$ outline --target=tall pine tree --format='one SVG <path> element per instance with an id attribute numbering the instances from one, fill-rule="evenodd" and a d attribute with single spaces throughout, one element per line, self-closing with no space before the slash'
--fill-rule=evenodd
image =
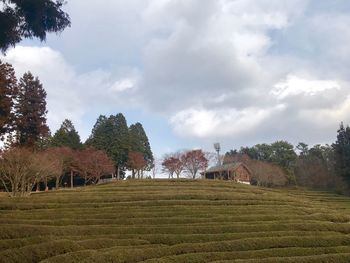
<path id="1" fill-rule="evenodd" d="M 15 72 L 12 66 L 7 63 L 2 63 L 0 60 L 0 139 L 4 140 L 4 135 L 11 132 L 13 123 L 13 117 L 12 110 L 14 102 L 14 97 L 17 91 L 17 80 L 15 76 Z"/>
<path id="2" fill-rule="evenodd" d="M 112 158 L 115 164 L 117 172 L 118 178 L 120 178 L 124 172 L 127 166 L 129 148 L 129 136 L 127 122 L 123 114 L 120 113 L 114 116 L 112 115 L 108 118 L 102 115 L 98 118 L 96 123 L 93 128 L 92 133 L 86 143 L 88 145 L 104 151 Z"/>
<path id="3" fill-rule="evenodd" d="M 132 125 L 131 125 L 129 129 L 130 143 L 130 150 L 134 152 L 138 152 L 142 153 L 147 163 L 147 169 L 151 169 L 154 159 L 153 155 L 148 138 L 141 123 L 137 123 Z"/>
<path id="4" fill-rule="evenodd" d="M 344 179 L 348 184 L 349 187 L 350 185 L 350 128 L 348 125 L 345 129 L 343 123 L 341 123 L 337 136 L 337 140 L 332 146 L 334 150 L 334 154 L 335 168 L 336 174 L 344 178 Z"/>
<path id="5" fill-rule="evenodd" d="M 112 157 L 116 164 L 118 179 L 121 171 L 124 175 L 124 172 L 127 167 L 128 159 L 128 155 L 130 147 L 129 137 L 129 133 L 126 119 L 122 113 L 110 117 L 109 120 L 114 128 L 113 133 L 113 138 L 111 143 L 112 151 L 113 156 Z"/>
<path id="6" fill-rule="evenodd" d="M 65 119 L 67 120 L 64 120 L 61 126 L 56 132 L 52 138 L 51 143 L 52 146 L 57 147 L 65 146 L 70 148 L 74 150 L 81 149 L 82 147 L 80 137 L 73 124 L 71 120 Z"/>
<path id="7" fill-rule="evenodd" d="M 46 93 L 42 85 L 37 77 L 36 78 L 29 72 L 24 74 L 19 83 L 15 107 L 15 113 L 16 143 L 22 146 L 32 147 L 33 148 L 40 139 L 48 135 L 49 129 L 46 123 L 46 116 L 47 112 L 46 107 Z"/>
<path id="8" fill-rule="evenodd" d="M 107 152 L 107 148 L 109 144 L 108 140 L 106 140 L 106 128 L 108 120 L 107 116 L 101 115 L 100 115 L 97 120 L 92 130 L 91 134 L 85 143 L 88 146 L 92 146 L 97 149 L 101 150 L 105 150 L 106 154 Z"/>

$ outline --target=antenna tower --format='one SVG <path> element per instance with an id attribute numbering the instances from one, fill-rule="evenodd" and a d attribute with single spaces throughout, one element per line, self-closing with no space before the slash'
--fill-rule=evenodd
<path id="1" fill-rule="evenodd" d="M 219 166 L 221 165 L 220 156 L 220 152 L 221 148 L 220 143 L 214 143 L 214 148 L 217 153 L 217 165 Z"/>

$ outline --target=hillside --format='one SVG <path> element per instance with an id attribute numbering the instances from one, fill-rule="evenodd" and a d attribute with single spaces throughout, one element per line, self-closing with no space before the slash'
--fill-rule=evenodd
<path id="1" fill-rule="evenodd" d="M 275 190 L 235 184 L 228 182 L 198 181 L 167 181 L 126 181 L 113 184 L 47 193 L 35 194 L 29 198 L 19 199 L 0 198 L 0 262 L 150 262 L 350 262 L 350 199 L 328 193 L 294 190 Z"/>

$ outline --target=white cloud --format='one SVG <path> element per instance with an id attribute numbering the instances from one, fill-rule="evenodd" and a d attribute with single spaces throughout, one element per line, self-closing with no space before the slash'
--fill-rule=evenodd
<path id="1" fill-rule="evenodd" d="M 349 47 L 350 31 L 346 25 L 350 23 L 350 15 L 342 8 L 345 4 L 322 2 L 315 0 L 206 0 L 129 0 L 106 0 L 103 5 L 92 0 L 77 0 L 68 2 L 67 9 L 72 18 L 72 28 L 66 30 L 59 38 L 49 37 L 48 44 L 53 44 L 51 48 L 19 47 L 9 52 L 6 59 L 14 64 L 20 74 L 29 69 L 43 81 L 48 93 L 51 126 L 55 129 L 63 118 L 72 118 L 86 134 L 90 132 L 91 124 L 87 132 L 81 120 L 92 112 L 98 114 L 119 107 L 137 107 L 151 115 L 158 114 L 167 119 L 177 135 L 185 137 L 200 146 L 199 138 L 204 141 L 219 137 L 229 143 L 234 141 L 241 145 L 268 140 L 283 139 L 298 141 L 322 142 L 331 139 L 339 121 L 350 122 L 349 110 L 350 80 L 348 72 L 350 57 Z"/>
<path id="2" fill-rule="evenodd" d="M 58 129 L 63 120 L 67 118 L 72 120 L 76 127 L 81 133 L 83 139 L 87 138 L 92 126 L 86 126 L 91 124 L 84 123 L 83 118 L 90 114 L 97 116 L 102 113 L 116 107 L 117 105 L 121 106 L 128 103 L 128 98 L 123 96 L 120 92 L 125 92 L 135 86 L 132 77 L 122 78 L 115 80 L 116 76 L 112 76 L 110 72 L 99 69 L 89 72 L 79 74 L 74 68 L 68 64 L 60 53 L 48 47 L 31 47 L 17 46 L 16 48 L 9 50 L 7 56 L 2 58 L 14 66 L 16 73 L 19 79 L 26 71 L 31 71 L 34 75 L 39 77 L 47 93 L 48 119 L 48 124 L 53 132 Z M 135 72 L 130 71 L 128 75 L 133 76 Z"/>
<path id="3" fill-rule="evenodd" d="M 135 86 L 136 85 L 135 80 L 131 79 L 122 79 L 117 81 L 116 81 L 111 88 L 111 90 L 117 92 L 121 92 L 133 89 Z"/>
<path id="4" fill-rule="evenodd" d="M 318 94 L 322 93 L 328 90 L 334 90 L 332 89 L 340 90 L 340 86 L 338 82 L 334 80 L 309 80 L 305 79 L 292 75 L 288 75 L 285 80 L 276 84 L 271 92 L 271 94 L 275 96 L 279 99 L 284 99 L 287 97 L 298 95 L 314 96 Z"/>
<path id="5" fill-rule="evenodd" d="M 276 113 L 282 111 L 285 107 L 282 103 L 272 108 L 263 109 L 255 108 L 247 108 L 241 111 L 232 108 L 217 110 L 195 109 L 188 109 L 177 113 L 171 118 L 171 122 L 174 126 L 175 131 L 182 136 L 192 136 L 204 138 L 217 136 L 224 137 L 240 136 L 244 133 L 250 133 L 264 121 L 272 117 Z"/>

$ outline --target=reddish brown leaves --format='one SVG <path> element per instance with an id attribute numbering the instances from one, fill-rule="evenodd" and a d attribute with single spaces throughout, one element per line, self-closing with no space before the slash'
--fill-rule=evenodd
<path id="1" fill-rule="evenodd" d="M 76 153 L 76 158 L 78 165 L 78 170 L 84 177 L 86 182 L 93 181 L 96 183 L 102 176 L 107 175 L 114 174 L 115 170 L 114 164 L 112 160 L 104 151 L 96 149 L 92 147 L 90 147 L 77 152 Z"/>
<path id="2" fill-rule="evenodd" d="M 174 173 L 178 176 L 176 177 L 179 178 L 182 172 L 185 170 L 190 174 L 193 179 L 195 179 L 199 171 L 207 169 L 208 164 L 208 160 L 205 154 L 202 150 L 194 150 L 181 153 L 176 153 L 165 157 L 162 163 L 163 170 L 169 174 L 169 178 L 172 178 Z"/>
<path id="3" fill-rule="evenodd" d="M 135 175 L 135 171 L 137 171 L 139 176 L 140 172 L 141 171 L 145 169 L 147 165 L 147 162 L 143 154 L 139 152 L 129 152 L 128 155 L 128 166 L 132 171 L 132 176 L 134 180 Z"/>

